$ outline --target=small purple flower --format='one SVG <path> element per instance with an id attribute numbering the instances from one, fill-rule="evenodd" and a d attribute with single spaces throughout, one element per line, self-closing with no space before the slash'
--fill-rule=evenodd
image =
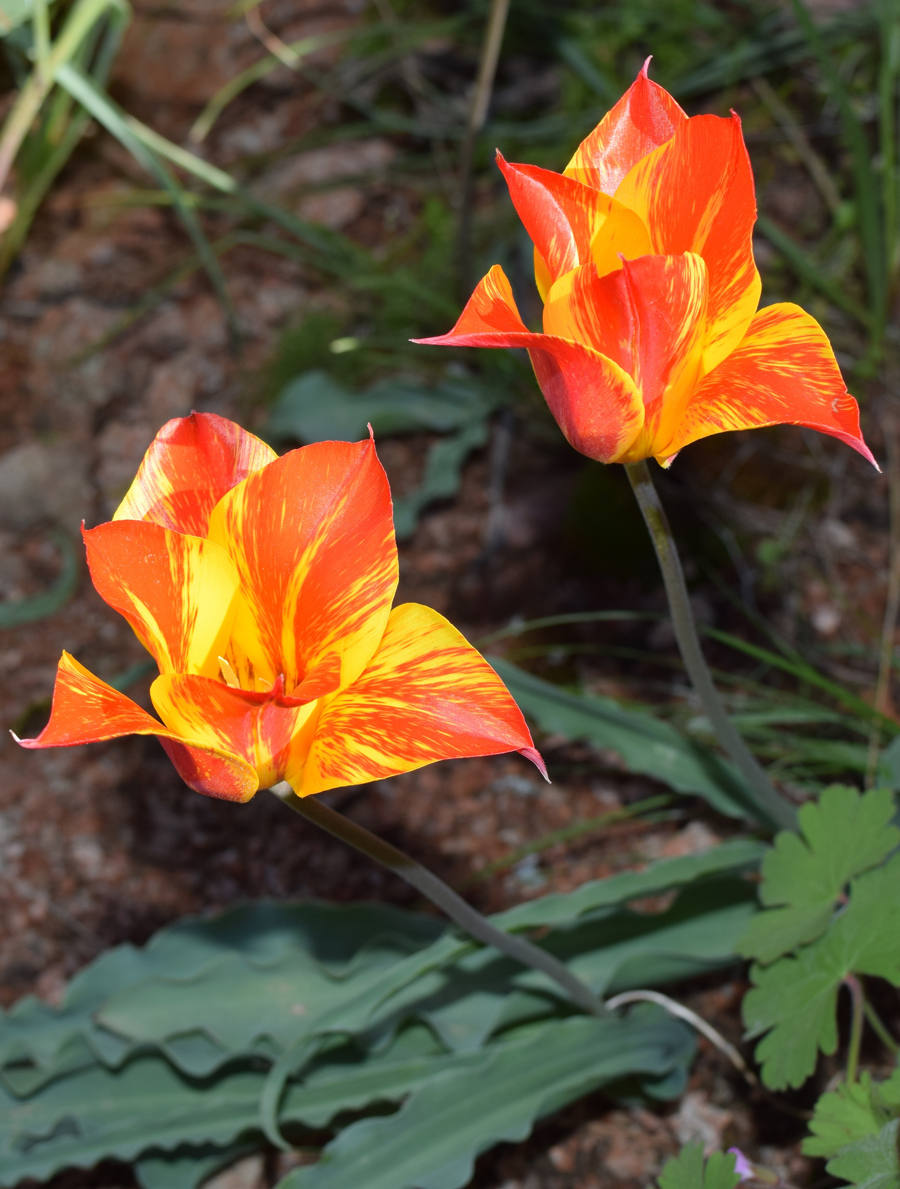
<path id="1" fill-rule="evenodd" d="M 732 1147 L 728 1149 L 728 1153 L 735 1155 L 735 1170 L 740 1176 L 742 1181 L 754 1178 L 754 1167 L 743 1153 L 736 1147 Z"/>

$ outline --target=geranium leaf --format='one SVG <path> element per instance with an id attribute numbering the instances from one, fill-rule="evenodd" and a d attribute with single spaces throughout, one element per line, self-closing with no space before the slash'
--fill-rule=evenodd
<path id="1" fill-rule="evenodd" d="M 837 1048 L 836 1001 L 839 985 L 851 973 L 876 975 L 900 985 L 900 917 L 895 910 L 900 893 L 900 855 L 882 867 L 853 881 L 848 909 L 833 922 L 827 933 L 792 957 L 783 957 L 766 968 L 756 964 L 750 972 L 754 986 L 744 998 L 743 1011 L 748 1037 L 768 1032 L 755 1051 L 765 1084 L 774 1089 L 801 1085 L 814 1070 L 818 1050 L 830 1055 Z"/>
<path id="2" fill-rule="evenodd" d="M 705 1161 L 702 1142 L 698 1140 L 685 1146 L 677 1156 L 668 1160 L 659 1178 L 660 1189 L 733 1189 L 740 1182 L 740 1175 L 735 1171 L 736 1157 L 729 1153 L 714 1153 Z"/>
<path id="3" fill-rule="evenodd" d="M 875 1136 L 868 1136 L 848 1146 L 828 1162 L 827 1169 L 832 1175 L 844 1178 L 857 1189 L 900 1189 L 900 1157 L 898 1153 L 898 1129 L 900 1121 L 895 1120 L 885 1125 Z"/>
<path id="4" fill-rule="evenodd" d="M 890 823 L 894 813 L 894 797 L 885 788 L 864 793 L 841 785 L 825 789 L 818 801 L 805 804 L 798 813 L 800 832 L 782 831 L 763 861 L 760 899 L 767 909 L 751 922 L 739 948 L 743 955 L 766 963 L 822 935 L 828 926 L 837 902 L 849 881 L 881 862 L 900 842 L 900 831 Z"/>
<path id="5" fill-rule="evenodd" d="M 806 1155 L 830 1158 L 842 1149 L 869 1136 L 877 1135 L 883 1126 L 890 1121 L 891 1113 L 880 1101 L 879 1088 L 865 1071 L 857 1083 L 842 1083 L 833 1091 L 824 1094 L 818 1099 L 810 1125 L 811 1135 L 804 1139 L 801 1150 Z"/>

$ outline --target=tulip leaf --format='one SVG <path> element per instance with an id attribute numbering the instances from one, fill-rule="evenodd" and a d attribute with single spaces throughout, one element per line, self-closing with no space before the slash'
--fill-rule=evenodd
<path id="1" fill-rule="evenodd" d="M 430 445 L 420 486 L 394 501 L 395 528 L 399 540 L 407 539 L 413 532 L 420 514 L 433 501 L 454 496 L 460 487 L 462 466 L 472 451 L 484 445 L 488 436 L 487 419 L 500 402 L 472 381 L 447 380 L 433 388 L 403 377 L 380 381 L 363 391 L 350 391 L 322 370 L 310 370 L 295 378 L 278 394 L 262 434 L 274 443 L 296 440 L 306 443 L 328 440 L 357 441 L 367 436 L 370 424 L 376 438 L 416 432 L 433 432 L 450 435 Z"/>
<path id="2" fill-rule="evenodd" d="M 489 657 L 490 662 L 501 677 L 520 706 L 544 731 L 563 734 L 571 739 L 583 739 L 597 747 L 616 751 L 631 771 L 653 777 L 679 792 L 704 797 L 717 811 L 732 817 L 760 817 L 755 804 L 737 772 L 730 763 L 696 741 L 685 738 L 671 725 L 646 712 L 627 709 L 611 698 L 571 693 L 537 677 L 500 658 Z"/>
<path id="3" fill-rule="evenodd" d="M 434 1078 L 411 1096 L 394 1116 L 364 1119 L 344 1129 L 316 1164 L 295 1170 L 280 1182 L 280 1189 L 342 1189 L 350 1185 L 365 1185 L 367 1189 L 459 1189 L 469 1181 L 477 1154 L 496 1142 L 525 1139 L 535 1120 L 574 1098 L 637 1070 L 660 1077 L 691 1050 L 693 1040 L 686 1031 L 647 1013 L 637 1013 L 625 1020 L 578 1018 L 560 1022 L 516 1043 L 499 1046 L 478 1066 Z"/>
<path id="4" fill-rule="evenodd" d="M 659 1189 L 733 1189 L 742 1179 L 735 1169 L 736 1158 L 733 1153 L 714 1153 L 706 1160 L 704 1156 L 702 1141 L 698 1140 L 685 1146 L 679 1154 L 667 1161 L 659 1178 Z"/>
<path id="5" fill-rule="evenodd" d="M 884 1126 L 877 1135 L 867 1137 L 849 1145 L 828 1162 L 826 1167 L 828 1172 L 849 1182 L 857 1189 L 900 1189 L 900 1121 L 895 1119 Z"/>
<path id="6" fill-rule="evenodd" d="M 772 1089 L 800 1086 L 814 1070 L 818 1050 L 831 1055 L 837 1046 L 836 1002 L 841 983 L 850 973 L 875 975 L 900 986 L 900 920 L 894 907 L 900 898 L 900 854 L 881 867 L 862 875 L 852 883 L 848 908 L 831 923 L 826 933 L 793 956 L 783 957 L 766 967 L 755 965 L 750 972 L 754 987 L 744 996 L 743 1011 L 748 1037 L 766 1034 L 756 1049 L 764 1083 Z"/>
<path id="7" fill-rule="evenodd" d="M 52 1078 L 100 1062 L 115 1069 L 141 1044 L 166 1045 L 169 1057 L 194 1073 L 210 1073 L 234 1054 L 229 1045 L 272 1061 L 279 1047 L 333 1026 L 365 1030 L 373 1020 L 396 1016 L 403 1003 L 413 1004 L 461 1046 L 478 1033 L 458 1006 L 472 987 L 463 982 L 438 1006 L 426 1000 L 448 981 L 445 974 L 428 975 L 469 954 L 476 970 L 484 961 L 467 939 L 445 931 L 440 920 L 381 906 L 282 905 L 263 901 L 234 908 L 211 920 L 184 920 L 159 932 L 142 951 L 125 944 L 101 956 L 73 979 L 58 1009 L 29 996 L 0 1016 L 0 1081 L 17 1094 L 31 1093 Z M 642 872 L 629 872 L 583 885 L 573 893 L 548 895 L 495 916 L 492 920 L 504 929 L 552 928 L 587 950 L 608 940 L 611 946 L 592 962 L 590 977 L 616 980 L 641 955 L 660 954 L 646 974 L 653 981 L 672 975 L 672 946 L 687 944 L 679 969 L 690 974 L 729 962 L 751 909 L 749 885 L 733 881 L 728 885 L 742 895 L 717 902 L 722 875 L 754 866 L 764 848 L 749 840 L 736 840 L 700 854 L 659 861 Z M 612 914 L 606 935 L 594 922 L 627 902 L 703 879 L 712 880 L 708 894 L 702 891 L 662 915 Z M 494 966 L 483 993 L 502 1005 L 506 976 L 526 979 L 525 973 Z M 218 974 L 234 979 L 228 996 L 211 995 Z M 285 990 L 282 976 L 304 965 L 302 983 Z M 314 996 L 308 1004 L 297 992 L 304 983 Z M 304 1014 L 283 1013 L 285 1004 L 307 1008 Z M 463 966 L 460 978 L 472 979 L 472 966 Z M 582 921 L 587 932 L 571 931 Z M 314 1001 L 325 1010 L 309 1010 Z M 521 994 L 536 994 L 526 985 Z"/>
<path id="8" fill-rule="evenodd" d="M 326 440 L 357 441 L 368 436 L 369 423 L 377 437 L 416 432 L 447 433 L 464 427 L 489 415 L 496 403 L 476 383 L 448 380 L 435 387 L 427 387 L 420 382 L 401 377 L 380 381 L 364 391 L 350 391 L 321 369 L 303 373 L 287 384 L 276 399 L 263 431 L 265 438 L 277 442 L 295 440 L 308 443 Z"/>
<path id="9" fill-rule="evenodd" d="M 73 596 L 77 587 L 80 573 L 79 555 L 68 533 L 61 529 L 51 532 L 51 537 L 61 552 L 63 563 L 60 575 L 49 589 L 31 598 L 0 604 L 0 629 L 8 629 L 49 617 L 64 607 Z"/>
<path id="10" fill-rule="evenodd" d="M 862 794 L 848 786 L 832 786 L 824 790 L 818 801 L 805 804 L 798 812 L 799 833 L 782 830 L 762 861 L 760 899 L 767 910 L 753 918 L 739 949 L 744 956 L 766 963 L 823 934 L 849 881 L 883 861 L 900 842 L 900 831 L 891 823 L 896 809 L 891 791 L 882 788 Z"/>

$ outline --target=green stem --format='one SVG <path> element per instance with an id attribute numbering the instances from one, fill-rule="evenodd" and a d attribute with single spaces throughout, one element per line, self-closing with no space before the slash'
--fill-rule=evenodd
<path id="1" fill-rule="evenodd" d="M 860 982 L 855 975 L 849 974 L 843 981 L 851 995 L 852 1005 L 851 1028 L 847 1057 L 846 1080 L 849 1084 L 855 1083 L 857 1079 L 862 1033 L 865 1014 L 865 997 Z"/>
<path id="2" fill-rule="evenodd" d="M 702 652 L 681 564 L 672 532 L 646 463 L 642 461 L 624 466 L 656 551 L 668 599 L 674 631 L 684 664 L 704 711 L 719 741 L 743 776 L 758 812 L 777 828 L 796 829 L 796 810 L 775 789 L 765 772 L 748 748 L 731 721 L 717 692 Z"/>
<path id="3" fill-rule="evenodd" d="M 891 1053 L 896 1054 L 900 1053 L 900 1045 L 894 1038 L 868 999 L 866 998 L 864 1004 L 865 1016 L 870 1025 L 883 1044 Z"/>
<path id="4" fill-rule="evenodd" d="M 577 1005 L 590 1014 L 601 1016 L 606 1014 L 603 1004 L 586 985 L 550 954 L 522 938 L 497 929 L 440 879 L 406 854 L 328 806 L 315 796 L 299 798 L 285 781 L 270 789 L 282 802 L 299 815 L 394 872 L 429 899 L 463 930 L 482 943 L 490 945 L 520 963 L 544 973 L 560 985 Z"/>

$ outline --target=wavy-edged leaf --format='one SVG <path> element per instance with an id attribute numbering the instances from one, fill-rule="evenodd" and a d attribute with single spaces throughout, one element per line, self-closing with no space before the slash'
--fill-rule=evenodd
<path id="1" fill-rule="evenodd" d="M 325 1150 L 318 1164 L 295 1170 L 280 1183 L 280 1189 L 344 1189 L 352 1185 L 375 1189 L 458 1189 L 469 1180 L 476 1155 L 496 1142 L 527 1137 L 535 1120 L 583 1094 L 637 1070 L 658 1075 L 685 1059 L 693 1044 L 685 1029 L 646 1013 L 635 1013 L 626 1020 L 578 1018 L 560 1022 L 526 1040 L 500 1047 L 476 1068 L 436 1077 L 411 1096 L 398 1113 L 390 1117 L 365 1119 L 346 1128 Z"/>
<path id="2" fill-rule="evenodd" d="M 738 773 L 730 763 L 696 741 L 684 737 L 670 724 L 645 713 L 624 708 L 612 699 L 570 693 L 521 669 L 502 658 L 488 657 L 522 709 L 543 730 L 562 734 L 571 739 L 583 739 L 598 747 L 617 751 L 630 771 L 653 777 L 679 792 L 702 796 L 718 811 L 732 817 L 758 817 L 758 812 Z"/>

